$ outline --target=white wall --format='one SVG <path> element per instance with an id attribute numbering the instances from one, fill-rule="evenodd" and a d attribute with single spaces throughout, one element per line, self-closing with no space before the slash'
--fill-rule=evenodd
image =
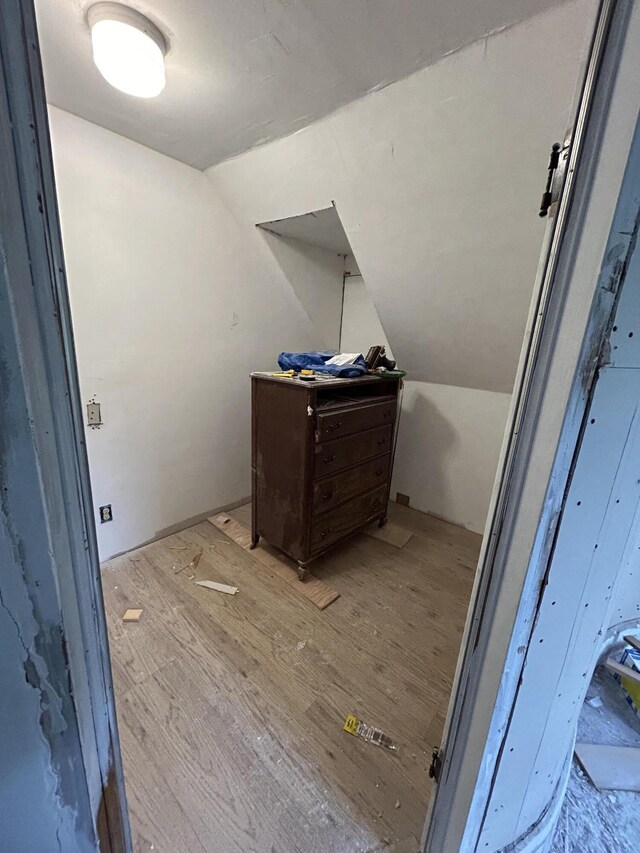
<path id="1" fill-rule="evenodd" d="M 398 491 L 409 496 L 412 507 L 455 522 L 477 532 L 483 532 L 510 401 L 509 394 L 415 381 L 405 380 L 392 487 L 392 497 Z M 346 277 L 342 329 L 342 350 L 366 352 L 369 346 L 383 343 L 389 347 L 383 328 L 362 276 Z M 354 268 L 354 262 L 348 257 L 347 268 Z"/>
<path id="2" fill-rule="evenodd" d="M 265 145 L 206 171 L 241 223 L 271 221 L 328 207 L 333 200 L 396 357 L 415 380 L 510 393 L 512 388 L 545 224 L 537 215 L 551 143 L 565 136 L 594 0 L 575 0 L 483 40 L 357 102 L 291 136 Z"/>
<path id="3" fill-rule="evenodd" d="M 262 229 L 256 229 L 256 236 L 264 240 L 285 277 L 317 331 L 325 348 L 338 349 L 339 345 L 343 290 L 344 268 L 344 257 L 321 247 L 313 245 L 297 239 L 276 235 Z"/>
<path id="4" fill-rule="evenodd" d="M 453 522 L 479 533 L 483 532 L 496 471 L 511 395 L 415 381 L 405 381 L 391 495 L 398 491 L 409 496 L 411 506 Z"/>
<path id="5" fill-rule="evenodd" d="M 363 277 L 360 273 L 354 257 L 350 255 L 345 260 L 345 268 L 347 272 L 344 282 L 344 292 L 340 341 L 342 352 L 360 352 L 366 355 L 369 348 L 375 345 L 384 345 L 388 356 L 393 358 L 392 350 L 383 328 L 377 311 L 368 291 Z"/>
<path id="6" fill-rule="evenodd" d="M 239 221 L 248 224 L 279 219 L 327 207 L 333 200 L 395 358 L 409 376 L 396 467 L 396 489 L 409 494 L 413 505 L 479 531 L 483 529 L 545 226 L 537 212 L 551 142 L 564 138 L 594 8 L 593 0 L 574 0 L 471 46 L 349 106 L 295 134 L 259 148 L 207 170 L 208 175 Z M 343 321 L 343 350 L 361 349 L 378 330 L 369 313 L 360 326 Z M 365 294 L 363 285 L 346 285 L 346 306 Z"/>
<path id="7" fill-rule="evenodd" d="M 111 502 L 114 521 L 97 527 L 102 558 L 138 545 L 168 527 L 250 494 L 249 457 L 249 372 L 274 368 L 278 352 L 327 346 L 321 332 L 311 321 L 264 241 L 255 234 L 255 228 L 236 223 L 203 173 L 53 107 L 50 112 L 55 168 L 83 401 L 95 395 L 102 405 L 103 427 L 86 431 L 95 507 Z"/>

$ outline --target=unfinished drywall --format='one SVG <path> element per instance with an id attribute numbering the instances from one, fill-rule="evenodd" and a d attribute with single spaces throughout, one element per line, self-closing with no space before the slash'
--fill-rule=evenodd
<path id="1" fill-rule="evenodd" d="M 359 101 L 289 137 L 270 143 L 206 171 L 241 223 L 258 223 L 325 208 L 334 200 L 347 235 L 398 361 L 415 380 L 508 393 L 512 389 L 544 228 L 537 214 L 551 143 L 564 137 L 581 65 L 593 0 L 575 0 L 484 40 Z"/>
<path id="2" fill-rule="evenodd" d="M 416 381 L 405 379 L 392 485 L 392 497 L 397 491 L 409 496 L 412 507 L 447 519 L 477 532 L 483 532 L 511 396 L 507 394 Z M 347 257 L 346 267 L 352 274 L 346 277 L 342 326 L 342 350 L 365 352 L 374 344 L 383 344 L 392 351 L 373 303 L 353 257 Z"/>
<path id="3" fill-rule="evenodd" d="M 17 186 L 15 157 L 8 145 L 9 110 L 0 117 L 0 131 L 5 161 L 2 166 L 3 208 L 0 217 L 0 400 L 0 700 L 0 850 L 30 853 L 59 850 L 87 853 L 98 849 L 88 781 L 100 781 L 87 749 L 85 765 L 79 724 L 79 705 L 85 710 L 86 685 L 74 683 L 80 702 L 72 697 L 69 641 L 62 615 L 60 562 L 69 560 L 66 523 L 58 521 L 66 508 L 49 502 L 52 496 L 63 494 L 56 480 L 58 457 L 52 462 L 52 445 L 60 449 L 48 436 L 52 430 L 49 392 L 64 396 L 68 386 L 54 383 L 56 365 L 47 377 L 52 388 L 43 386 L 43 325 L 60 322 L 50 313 L 38 317 L 32 295 L 39 285 L 46 290 L 50 284 L 35 277 L 42 257 L 30 258 L 28 252 L 38 247 L 19 215 L 22 207 L 29 226 L 38 215 Z M 15 24 L 19 13 L 6 5 L 8 27 L 0 38 L 2 49 L 6 32 L 18 42 L 23 33 Z M 25 130 L 26 122 L 16 128 L 15 115 L 13 133 Z M 20 165 L 35 168 L 25 155 Z"/>
<path id="4" fill-rule="evenodd" d="M 595 387 L 586 412 L 583 432 L 543 588 L 541 602 L 529 644 L 517 650 L 526 654 L 516 701 L 509 720 L 481 836 L 480 850 L 499 851 L 520 837 L 523 849 L 535 849 L 533 838 L 542 823 L 548 836 L 566 784 L 579 714 L 598 658 L 604 653 L 615 629 L 640 624 L 637 587 L 633 589 L 632 574 L 638 564 L 638 528 L 640 513 L 640 252 L 635 241 L 640 193 L 637 165 L 640 158 L 640 136 L 637 129 L 625 184 L 603 259 L 597 288 L 608 295 L 623 287 L 608 344 L 603 350 Z M 603 235 L 591 233 L 596 243 Z"/>
<path id="5" fill-rule="evenodd" d="M 236 223 L 203 173 L 53 107 L 50 113 L 55 168 L 82 394 L 85 402 L 94 397 L 101 403 L 103 426 L 86 432 L 101 555 L 103 559 L 155 537 L 158 531 L 249 495 L 249 372 L 274 368 L 279 351 L 327 347 L 328 342 L 302 305 L 255 227 Z M 114 521 L 100 525 L 96 509 L 111 503 Z"/>
<path id="6" fill-rule="evenodd" d="M 640 329 L 638 329 L 638 317 L 640 317 L 640 251 L 636 248 L 630 262 L 625 285 L 618 308 L 615 324 L 611 334 L 611 368 L 618 370 L 628 369 L 637 371 L 640 366 Z M 606 621 L 610 631 L 617 626 L 640 622 L 640 526 L 637 522 L 633 526 L 625 557 L 620 567 L 611 593 L 610 608 Z M 621 495 L 615 495 L 614 501 L 622 500 Z M 632 393 L 630 384 L 627 393 Z M 640 149 L 640 140 L 637 144 Z"/>
<path id="7" fill-rule="evenodd" d="M 613 591 L 610 614 L 607 620 L 610 628 L 630 622 L 640 622 L 640 541 L 630 548 L 619 573 Z"/>
<path id="8" fill-rule="evenodd" d="M 98 849 L 86 776 L 81 769 L 83 757 L 76 706 L 70 691 L 70 669 L 58 587 L 59 581 L 50 533 L 51 515 L 42 495 L 42 482 L 30 408 L 24 394 L 19 353 L 14 345 L 11 311 L 8 304 L 7 276 L 0 279 L 0 338 L 2 342 L 0 362 L 0 451 L 3 461 L 0 472 L 0 685 L 0 850 L 33 853 L 57 849 L 87 853 Z"/>
<path id="9" fill-rule="evenodd" d="M 637 411 L 640 398 L 640 370 L 627 368 L 605 368 L 600 375 L 578 461 L 570 487 L 539 616 L 527 652 L 525 669 L 511 722 L 481 838 L 481 849 L 496 851 L 530 831 L 549 805 L 569 766 L 579 713 L 607 632 L 609 604 L 620 567 L 626 562 L 629 536 L 637 517 L 640 497 L 640 418 Z M 531 713 L 536 706 L 545 712 Z"/>

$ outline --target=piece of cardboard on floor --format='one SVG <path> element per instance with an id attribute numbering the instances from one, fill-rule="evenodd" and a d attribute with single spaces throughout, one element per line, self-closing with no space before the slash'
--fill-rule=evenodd
<path id="1" fill-rule="evenodd" d="M 581 765 L 595 786 L 600 790 L 611 790 L 640 791 L 640 748 L 628 746 L 612 746 L 596 744 L 577 743 L 575 747 L 575 753 Z"/>
<path id="2" fill-rule="evenodd" d="M 387 522 L 381 529 L 377 523 L 364 531 L 369 535 L 384 542 L 398 548 L 403 548 L 413 536 L 413 532 L 391 522 Z"/>
<path id="3" fill-rule="evenodd" d="M 289 585 L 292 590 L 306 598 L 319 608 L 323 610 L 339 597 L 339 593 L 329 587 L 319 579 L 311 576 L 304 582 L 299 581 L 296 570 L 296 562 L 277 552 L 269 546 L 260 544 L 257 548 L 251 550 L 251 532 L 246 526 L 225 514 L 220 514 L 207 520 L 250 554 L 259 563 L 270 570 L 283 581 Z"/>

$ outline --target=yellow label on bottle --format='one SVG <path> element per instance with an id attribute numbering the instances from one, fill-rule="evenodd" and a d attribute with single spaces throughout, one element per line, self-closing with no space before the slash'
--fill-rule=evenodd
<path id="1" fill-rule="evenodd" d="M 360 721 L 353 715 L 349 714 L 347 717 L 343 726 L 344 731 L 353 734 L 357 734 L 358 726 Z"/>

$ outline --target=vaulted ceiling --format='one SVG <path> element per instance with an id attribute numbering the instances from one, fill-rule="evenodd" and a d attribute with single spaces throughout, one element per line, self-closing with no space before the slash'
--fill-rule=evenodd
<path id="1" fill-rule="evenodd" d="M 484 35 L 557 4 L 557 0 L 296 0 L 132 0 L 131 4 L 157 24 L 171 45 L 166 58 L 167 86 L 158 98 L 147 100 L 132 98 L 108 86 L 93 64 L 86 13 L 93 0 L 36 0 L 48 102 L 193 166 L 204 168 L 267 141 L 292 133 L 361 96 L 404 77 Z"/>

